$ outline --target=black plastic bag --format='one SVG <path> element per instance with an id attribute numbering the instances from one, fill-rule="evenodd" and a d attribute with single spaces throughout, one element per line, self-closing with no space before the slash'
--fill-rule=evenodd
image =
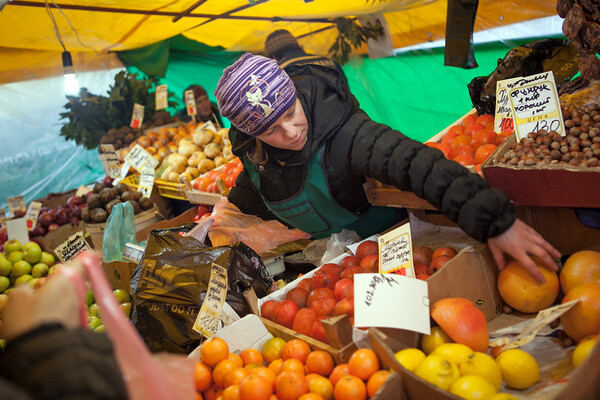
<path id="1" fill-rule="evenodd" d="M 579 70 L 578 59 L 578 53 L 571 41 L 560 39 L 544 39 L 528 43 L 510 50 L 502 60 L 498 60 L 498 66 L 490 75 L 475 78 L 467 85 L 473 106 L 480 114 L 495 114 L 496 92 L 496 82 L 502 80 L 522 76 L 527 76 L 548 71 L 553 72 L 557 90 L 564 84 L 570 81 Z"/>
<path id="2" fill-rule="evenodd" d="M 181 236 L 180 233 L 187 232 L 197 224 L 188 224 L 180 227 L 162 230 L 154 230 L 150 232 L 143 259 L 136 268 L 131 279 L 131 291 L 133 295 L 133 309 L 132 320 L 136 328 L 152 352 L 165 351 L 175 353 L 189 353 L 201 343 L 202 336 L 192 329 L 206 293 L 213 262 L 227 269 L 228 284 L 226 302 L 242 317 L 251 312 L 243 295 L 244 290 L 253 288 L 259 298 L 271 292 L 273 281 L 268 274 L 258 254 L 241 242 L 231 246 L 210 247 L 189 236 Z"/>

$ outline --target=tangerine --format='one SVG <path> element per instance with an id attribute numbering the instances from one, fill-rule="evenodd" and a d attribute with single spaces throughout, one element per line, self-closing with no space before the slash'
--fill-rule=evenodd
<path id="1" fill-rule="evenodd" d="M 237 354 L 233 353 L 229 353 L 228 358 L 229 360 L 234 361 L 237 367 L 243 367 L 243 361 L 241 357 Z"/>
<path id="2" fill-rule="evenodd" d="M 587 336 L 600 333 L 600 283 L 594 282 L 592 283 L 584 283 L 576 286 L 569 291 L 563 299 L 563 303 L 578 299 L 579 300 L 570 310 L 563 314 L 560 318 L 563 328 L 566 334 L 575 341 L 578 342 Z"/>
<path id="3" fill-rule="evenodd" d="M 302 373 L 304 376 L 305 372 L 305 368 L 304 364 L 300 361 L 294 358 L 290 358 L 292 359 L 285 360 L 283 361 L 277 374 L 277 375 L 283 372 L 287 372 L 288 371 Z"/>
<path id="4" fill-rule="evenodd" d="M 266 342 L 263 346 L 262 353 L 263 358 L 267 365 L 271 364 L 274 360 L 281 359 L 282 355 L 282 350 L 285 344 L 285 340 L 279 337 L 273 337 Z"/>
<path id="5" fill-rule="evenodd" d="M 453 248 L 448 246 L 443 246 L 435 249 L 432 254 L 432 259 L 442 256 L 453 257 L 457 255 L 457 251 Z"/>
<path id="6" fill-rule="evenodd" d="M 292 358 L 299 360 L 303 364 L 305 364 L 307 358 L 311 351 L 310 346 L 304 341 L 300 339 L 292 339 L 285 344 L 282 350 L 282 359 L 285 361 Z"/>
<path id="7" fill-rule="evenodd" d="M 430 270 L 436 271 L 442 268 L 451 258 L 452 257 L 445 256 L 441 256 L 437 257 L 432 260 L 429 266 Z"/>
<path id="8" fill-rule="evenodd" d="M 350 357 L 348 362 L 350 374 L 359 378 L 365 381 L 369 379 L 371 375 L 380 369 L 380 365 L 379 360 L 376 354 L 372 349 L 362 348 L 355 351 Z"/>
<path id="9" fill-rule="evenodd" d="M 271 383 L 273 387 L 273 392 L 275 389 L 275 381 L 277 374 L 270 369 L 266 367 L 260 367 L 252 371 L 252 373 L 261 376 Z"/>
<path id="10" fill-rule="evenodd" d="M 248 348 L 241 351 L 240 356 L 243 362 L 244 366 L 248 364 L 253 363 L 264 364 L 264 360 L 262 355 L 261 352 L 253 348 Z"/>
<path id="11" fill-rule="evenodd" d="M 218 400 L 216 399 L 222 396 L 223 388 L 220 387 L 215 384 L 212 384 L 210 388 L 204 391 L 203 394 L 204 400 Z"/>
<path id="12" fill-rule="evenodd" d="M 240 385 L 237 384 L 229 386 L 223 390 L 222 395 L 222 400 L 239 400 L 240 398 L 239 390 L 239 386 Z"/>
<path id="13" fill-rule="evenodd" d="M 304 376 L 304 375 L 297 372 L 289 371 L 285 371 L 278 375 L 275 381 L 276 395 L 282 400 L 296 400 L 302 395 L 308 392 L 308 385 Z"/>
<path id="14" fill-rule="evenodd" d="M 302 395 L 297 399 L 300 400 L 324 400 L 324 398 L 320 395 L 316 393 L 313 393 L 309 392 Z"/>
<path id="15" fill-rule="evenodd" d="M 365 400 L 367 397 L 367 389 L 365 384 L 362 380 L 355 376 L 351 375 L 346 375 L 339 380 L 335 385 L 334 390 L 334 396 L 336 400 Z"/>
<path id="16" fill-rule="evenodd" d="M 329 379 L 332 383 L 335 386 L 340 379 L 344 376 L 350 374 L 349 364 L 347 363 L 344 363 L 336 365 L 329 376 Z"/>
<path id="17" fill-rule="evenodd" d="M 223 383 L 223 388 L 227 388 L 233 385 L 239 385 L 243 379 L 249 375 L 249 372 L 245 368 L 241 367 L 236 367 L 228 372 L 225 376 Z"/>
<path id="18" fill-rule="evenodd" d="M 334 367 L 334 361 L 331 355 L 325 351 L 319 350 L 315 350 L 309 354 L 306 360 L 305 366 L 308 373 L 315 373 L 324 376 L 328 376 L 332 371 Z"/>
<path id="19" fill-rule="evenodd" d="M 204 363 L 200 361 L 195 364 L 194 376 L 195 386 L 197 391 L 204 391 L 208 389 L 213 383 L 212 376 L 212 372 L 211 368 Z"/>
<path id="20" fill-rule="evenodd" d="M 283 361 L 281 358 L 273 360 L 270 364 L 269 362 L 268 368 L 272 371 L 277 375 L 280 371 Z"/>
<path id="21" fill-rule="evenodd" d="M 567 258 L 560 272 L 560 283 L 563 293 L 568 293 L 570 289 L 582 283 L 600 282 L 600 252 L 591 250 L 583 250 L 574 253 Z"/>
<path id="22" fill-rule="evenodd" d="M 240 400 L 269 400 L 273 392 L 272 384 L 268 380 L 261 376 L 255 374 L 251 374 L 244 378 L 239 385 L 239 396 Z"/>
<path id="23" fill-rule="evenodd" d="M 553 304 L 558 295 L 559 289 L 559 283 L 557 274 L 543 267 L 539 261 L 535 261 L 545 279 L 545 283 L 541 283 L 536 280 L 522 264 L 515 260 L 511 260 L 505 268 L 498 274 L 498 289 L 503 300 L 511 307 L 519 311 L 526 313 L 534 313 L 546 308 Z"/>
<path id="24" fill-rule="evenodd" d="M 200 351 L 200 357 L 203 362 L 211 367 L 217 366 L 215 365 L 229 357 L 229 348 L 226 342 L 222 339 L 218 337 L 214 337 L 206 341 L 202 345 Z"/>
<path id="25" fill-rule="evenodd" d="M 217 364 L 213 370 L 213 380 L 215 384 L 222 388 L 226 387 L 225 386 L 225 378 L 227 374 L 235 369 L 241 367 L 237 367 L 235 362 L 231 360 L 225 359 Z"/>
<path id="26" fill-rule="evenodd" d="M 379 370 L 370 377 L 367 382 L 367 391 L 369 398 L 373 397 L 390 376 L 391 372 L 387 370 Z"/>
<path id="27" fill-rule="evenodd" d="M 309 387 L 309 392 L 318 394 L 322 396 L 326 400 L 330 400 L 333 398 L 334 386 L 332 382 L 326 377 L 315 374 L 311 379 L 307 379 L 308 389 Z"/>

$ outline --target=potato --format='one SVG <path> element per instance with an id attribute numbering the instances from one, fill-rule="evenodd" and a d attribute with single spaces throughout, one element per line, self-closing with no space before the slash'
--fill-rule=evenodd
<path id="1" fill-rule="evenodd" d="M 185 142 L 186 143 L 180 142 L 178 152 L 185 157 L 188 158 L 195 152 L 200 150 L 200 148 L 194 144 Z"/>
<path id="2" fill-rule="evenodd" d="M 188 166 L 184 172 L 185 173 L 187 173 L 191 175 L 193 179 L 199 176 L 199 171 L 197 168 L 189 166 L 189 168 Z"/>
<path id="3" fill-rule="evenodd" d="M 225 146 L 223 149 L 222 153 L 225 160 L 229 161 L 235 158 L 236 156 L 233 154 L 231 146 Z"/>
<path id="4" fill-rule="evenodd" d="M 184 180 L 187 180 L 190 184 L 193 179 L 192 175 L 191 174 L 187 172 L 183 172 L 183 173 L 179 175 L 178 182 L 180 183 L 184 183 Z"/>
<path id="5" fill-rule="evenodd" d="M 204 152 L 208 158 L 214 158 L 220 154 L 220 148 L 218 144 L 212 143 L 208 143 L 204 148 Z"/>
<path id="6" fill-rule="evenodd" d="M 160 179 L 167 181 L 170 173 L 173 172 L 173 168 L 170 166 L 168 166 L 163 172 L 160 177 Z"/>
<path id="7" fill-rule="evenodd" d="M 171 165 L 173 171 L 177 173 L 181 173 L 184 172 L 187 167 L 187 158 L 185 162 L 180 160 L 178 160 Z"/>
<path id="8" fill-rule="evenodd" d="M 211 143 L 214 143 L 220 145 L 222 143 L 223 139 L 223 137 L 221 135 L 217 134 L 215 134 L 212 139 Z"/>
<path id="9" fill-rule="evenodd" d="M 215 167 L 219 167 L 221 165 L 225 164 L 227 161 L 223 156 L 219 155 L 214 158 Z"/>
<path id="10" fill-rule="evenodd" d="M 173 165 L 177 162 L 180 161 L 186 164 L 187 164 L 187 157 L 184 156 L 178 153 L 172 153 L 168 158 L 168 165 L 172 166 Z"/>
<path id="11" fill-rule="evenodd" d="M 193 143 L 199 146 L 203 146 L 209 143 L 213 140 L 214 134 L 212 131 L 208 130 L 203 130 L 195 132 L 192 138 Z"/>
<path id="12" fill-rule="evenodd" d="M 198 169 L 201 175 L 215 168 L 215 164 L 213 160 L 207 158 L 207 159 L 202 160 L 198 165 Z"/>
<path id="13" fill-rule="evenodd" d="M 230 142 L 228 134 L 229 130 L 228 128 L 223 128 L 219 130 L 218 133 L 222 138 L 223 140 L 223 144 L 226 146 L 231 146 L 231 142 Z"/>
<path id="14" fill-rule="evenodd" d="M 196 151 L 198 152 L 194 152 L 188 160 L 188 165 L 192 167 L 197 167 L 199 162 L 202 160 L 207 158 L 207 157 L 205 153 L 201 151 Z"/>
<path id="15" fill-rule="evenodd" d="M 168 177 L 168 181 L 173 182 L 178 182 L 179 177 L 179 173 L 175 172 L 171 172 Z"/>

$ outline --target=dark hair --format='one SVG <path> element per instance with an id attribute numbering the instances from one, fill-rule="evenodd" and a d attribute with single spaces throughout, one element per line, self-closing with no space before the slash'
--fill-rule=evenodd
<path id="1" fill-rule="evenodd" d="M 189 86 L 184 90 L 184 93 L 189 90 L 193 90 L 194 97 L 196 100 L 202 96 L 204 96 L 204 95 L 208 96 L 208 95 L 206 91 L 202 86 L 194 84 L 193 84 Z"/>
<path id="2" fill-rule="evenodd" d="M 262 165 L 266 164 L 268 159 L 268 155 L 261 140 L 255 137 L 249 137 L 246 141 L 242 142 L 235 150 L 247 147 L 246 155 L 250 161 L 256 164 Z"/>

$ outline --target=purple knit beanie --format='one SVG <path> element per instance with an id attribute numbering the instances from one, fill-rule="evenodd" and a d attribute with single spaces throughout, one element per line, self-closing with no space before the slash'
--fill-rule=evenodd
<path id="1" fill-rule="evenodd" d="M 276 61 L 265 57 L 245 52 L 234 64 L 225 69 L 214 93 L 217 98 L 220 114 L 228 119 L 239 130 L 251 136 L 257 136 L 263 133 L 270 125 L 276 121 L 295 103 L 297 96 L 295 87 L 288 75 L 279 67 Z"/>

